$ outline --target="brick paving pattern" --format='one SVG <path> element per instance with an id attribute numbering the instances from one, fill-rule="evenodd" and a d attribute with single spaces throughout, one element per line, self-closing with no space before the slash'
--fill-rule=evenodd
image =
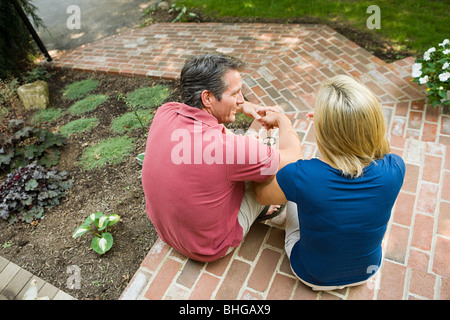
<path id="1" fill-rule="evenodd" d="M 84 46 L 55 58 L 52 67 L 134 76 L 143 76 L 165 79 L 177 79 L 185 59 L 192 55 L 208 52 L 223 52 L 237 57 L 249 64 L 243 74 L 243 93 L 248 100 L 265 105 L 279 105 L 290 118 L 301 139 L 305 158 L 315 157 L 317 150 L 314 135 L 314 126 L 304 118 L 306 113 L 313 108 L 316 93 L 322 80 L 340 74 L 350 75 L 370 88 L 380 100 L 388 126 L 388 135 L 392 152 L 402 156 L 406 164 L 405 182 L 392 212 L 392 216 L 383 243 L 385 258 L 374 282 L 367 285 L 339 290 L 314 292 L 297 280 L 292 273 L 283 248 L 284 234 L 282 216 L 275 221 L 255 224 L 239 248 L 227 257 L 212 263 L 199 263 L 186 258 L 158 239 L 123 293 L 120 299 L 382 299 L 450 299 L 450 188 L 450 153 L 447 149 L 450 144 L 450 111 L 426 105 L 426 90 L 411 82 L 410 69 L 415 60 L 411 57 L 391 63 L 384 62 L 327 26 L 319 25 L 237 24 L 208 23 L 204 24 L 176 24 L 162 23 L 130 31 Z"/>

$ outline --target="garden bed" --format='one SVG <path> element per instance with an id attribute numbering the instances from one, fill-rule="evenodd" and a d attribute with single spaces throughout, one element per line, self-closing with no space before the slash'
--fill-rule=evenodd
<path id="1" fill-rule="evenodd" d="M 124 103 L 116 98 L 117 92 L 125 94 L 141 87 L 150 87 L 158 83 L 169 86 L 171 94 L 166 100 L 180 101 L 176 83 L 168 81 L 160 81 L 144 78 L 133 78 L 60 70 L 54 72 L 48 81 L 50 93 L 51 107 L 62 109 L 63 115 L 57 120 L 50 123 L 42 123 L 43 127 L 53 132 L 75 119 L 86 117 L 96 117 L 100 122 L 89 132 L 72 134 L 67 139 L 67 143 L 62 150 L 57 170 L 66 171 L 74 182 L 61 204 L 46 212 L 43 219 L 31 224 L 20 222 L 12 225 L 0 219 L 0 255 L 6 258 L 68 293 L 78 299 L 117 299 L 126 286 L 157 238 L 157 234 L 145 211 L 145 201 L 140 178 L 141 167 L 135 158 L 140 153 L 145 151 L 147 129 L 138 128 L 122 134 L 113 132 L 110 127 L 112 120 L 130 111 Z M 100 140 L 119 136 L 127 136 L 133 139 L 134 145 L 133 149 L 120 164 L 106 166 L 102 168 L 87 170 L 78 163 L 85 148 L 96 145 Z M 73 233 L 89 214 L 101 211 L 107 214 L 116 213 L 122 218 L 112 229 L 115 244 L 105 255 L 99 255 L 91 249 L 91 237 L 87 235 L 76 239 L 71 238 Z M 99 84 L 91 94 L 106 94 L 110 98 L 93 111 L 81 115 L 74 115 L 67 111 L 76 101 L 64 99 L 62 91 L 69 83 L 90 78 L 98 80 Z M 81 288 L 69 290 L 67 286 L 67 280 L 73 273 L 67 273 L 67 268 L 72 265 L 77 265 L 81 271 Z"/>

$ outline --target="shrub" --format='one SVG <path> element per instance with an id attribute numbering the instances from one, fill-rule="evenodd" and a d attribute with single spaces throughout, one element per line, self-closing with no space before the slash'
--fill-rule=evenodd
<path id="1" fill-rule="evenodd" d="M 170 96 L 171 92 L 169 86 L 163 85 L 158 84 L 152 87 L 145 87 L 137 89 L 127 94 L 127 99 L 133 107 L 140 108 L 147 108 L 159 106 Z"/>
<path id="2" fill-rule="evenodd" d="M 58 164 L 60 152 L 59 148 L 66 142 L 65 138 L 58 134 L 54 134 L 44 129 L 25 125 L 23 120 L 10 120 L 6 131 L 0 133 L 0 166 L 4 169 L 8 166 L 13 169 L 27 165 L 37 159 L 39 165 L 43 165 L 48 167 Z"/>
<path id="3" fill-rule="evenodd" d="M 99 122 L 98 118 L 93 117 L 95 118 L 85 118 L 72 121 L 61 127 L 60 130 L 61 135 L 65 136 L 66 137 L 74 133 L 79 133 L 91 130 L 92 128 L 96 126 Z"/>
<path id="4" fill-rule="evenodd" d="M 62 97 L 65 99 L 69 99 L 73 100 L 81 98 L 85 96 L 92 91 L 98 86 L 99 82 L 98 80 L 95 80 L 91 78 L 88 79 L 79 81 L 73 83 L 66 86 Z"/>
<path id="5" fill-rule="evenodd" d="M 425 84 L 428 86 L 427 92 L 428 102 L 435 107 L 441 104 L 446 105 L 450 108 L 450 99 L 447 95 L 447 91 L 450 90 L 450 43 L 449 39 L 446 39 L 436 47 L 433 47 L 427 50 L 421 58 L 416 59 L 415 63 L 412 68 L 412 76 L 414 77 L 413 81 L 419 83 L 420 85 Z"/>
<path id="6" fill-rule="evenodd" d="M 129 137 L 125 136 L 126 137 L 115 137 L 102 140 L 96 145 L 91 147 L 86 148 L 82 155 L 80 159 L 80 163 L 85 169 L 90 170 L 103 167 L 109 164 L 116 164 L 121 163 L 124 159 L 134 148 L 133 139 Z"/>
<path id="7" fill-rule="evenodd" d="M 137 128 L 140 128 L 141 126 L 139 119 L 144 123 L 142 124 L 147 124 L 153 119 L 154 113 L 144 110 L 136 110 L 137 115 L 133 112 L 129 112 L 117 118 L 113 119 L 111 126 L 111 130 L 118 133 L 122 133 L 126 132 L 131 131 Z"/>
<path id="8" fill-rule="evenodd" d="M 73 115 L 78 115 L 89 112 L 93 111 L 96 107 L 105 102 L 109 98 L 107 95 L 103 95 L 99 94 L 100 95 L 91 95 L 77 102 L 69 108 L 69 112 Z"/>
<path id="9" fill-rule="evenodd" d="M 24 221 L 30 224 L 33 220 L 41 218 L 46 209 L 52 208 L 60 203 L 60 199 L 66 196 L 66 191 L 71 187 L 73 180 L 67 180 L 67 173 L 63 172 L 59 173 L 55 170 L 49 170 L 37 164 L 37 162 L 33 162 L 32 164 L 22 167 L 7 175 L 7 180 L 0 186 L 0 199 L 2 199 L 2 203 L 0 203 L 0 217 L 12 223 L 19 221 Z"/>

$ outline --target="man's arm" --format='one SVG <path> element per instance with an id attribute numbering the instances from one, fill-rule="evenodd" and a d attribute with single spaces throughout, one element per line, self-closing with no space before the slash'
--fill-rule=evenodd
<path id="1" fill-rule="evenodd" d="M 263 126 L 269 129 L 276 127 L 279 128 L 279 137 L 278 148 L 280 155 L 280 162 L 279 169 L 290 163 L 294 162 L 302 158 L 302 153 L 301 142 L 297 134 L 292 126 L 291 121 L 283 114 L 275 112 L 267 112 L 266 116 L 259 120 Z M 287 200 L 276 179 L 276 175 L 274 175 L 265 182 L 263 183 L 259 183 L 253 182 L 253 186 L 256 198 L 259 203 L 265 205 L 273 204 L 272 205 L 287 203 Z"/>

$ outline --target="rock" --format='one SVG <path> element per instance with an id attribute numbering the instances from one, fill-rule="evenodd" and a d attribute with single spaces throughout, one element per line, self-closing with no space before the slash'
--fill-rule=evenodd
<path id="1" fill-rule="evenodd" d="M 166 11 L 169 10 L 170 6 L 168 2 L 166 1 L 162 1 L 157 4 L 157 9 Z"/>
<path id="2" fill-rule="evenodd" d="M 39 109 L 44 109 L 48 107 L 50 103 L 49 100 L 49 92 L 48 85 L 45 81 L 39 80 L 32 83 L 20 86 L 17 90 L 19 96 L 26 110 L 30 110 Z"/>

